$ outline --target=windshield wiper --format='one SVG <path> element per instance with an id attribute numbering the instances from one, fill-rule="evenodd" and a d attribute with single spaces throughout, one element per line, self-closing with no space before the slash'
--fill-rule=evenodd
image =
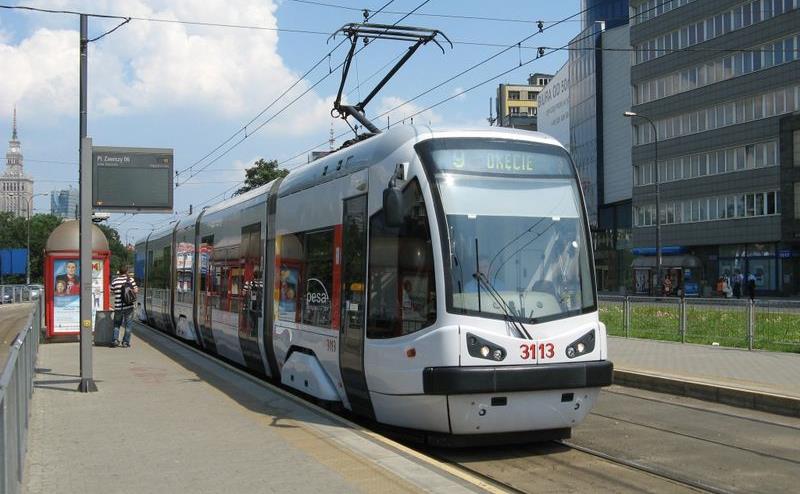
<path id="1" fill-rule="evenodd" d="M 514 328 L 519 334 L 523 335 L 528 339 L 533 339 L 532 337 L 525 327 L 521 319 L 517 314 L 508 307 L 503 298 L 489 281 L 485 274 L 484 274 L 479 270 L 472 274 L 479 286 L 483 284 L 487 291 L 494 299 L 512 324 Z"/>

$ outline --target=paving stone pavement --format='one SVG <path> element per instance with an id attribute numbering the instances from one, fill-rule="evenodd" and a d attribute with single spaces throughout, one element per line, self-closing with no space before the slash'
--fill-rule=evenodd
<path id="1" fill-rule="evenodd" d="M 30 494 L 48 493 L 237 492 L 351 493 L 356 492 L 404 493 L 409 492 L 475 492 L 478 488 L 397 451 L 257 383 L 238 376 L 234 372 L 178 346 L 165 351 L 152 334 L 149 343 L 134 335 L 133 349 L 94 347 L 94 374 L 100 391 L 84 395 L 75 391 L 79 381 L 78 343 L 41 345 L 33 401 L 23 491 Z"/>
<path id="2" fill-rule="evenodd" d="M 644 372 L 682 379 L 686 379 L 720 385 L 800 398 L 800 354 L 760 351 L 751 351 L 721 347 L 629 338 L 610 337 L 608 338 L 609 358 L 617 369 Z"/>

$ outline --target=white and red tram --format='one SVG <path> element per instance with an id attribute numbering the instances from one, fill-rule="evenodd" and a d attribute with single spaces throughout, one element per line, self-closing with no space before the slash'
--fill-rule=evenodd
<path id="1" fill-rule="evenodd" d="M 579 181 L 569 155 L 555 140 L 544 134 L 503 129 L 471 131 L 437 131 L 418 126 L 399 126 L 296 169 L 285 178 L 203 210 L 164 231 L 153 233 L 136 245 L 136 274 L 142 286 L 140 316 L 158 329 L 196 343 L 205 350 L 323 401 L 338 402 L 354 412 L 393 426 L 462 436 L 541 431 L 564 436 L 591 410 L 601 387 L 611 384 L 613 366 L 607 359 L 606 331 L 598 316 L 590 238 Z"/>

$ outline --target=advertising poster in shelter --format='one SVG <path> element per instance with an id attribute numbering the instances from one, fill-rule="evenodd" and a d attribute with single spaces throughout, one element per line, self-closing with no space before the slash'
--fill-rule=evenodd
<path id="1" fill-rule="evenodd" d="M 80 317 L 80 274 L 79 259 L 54 259 L 53 264 L 53 333 L 72 333 L 80 331 L 79 321 Z M 92 263 L 92 321 L 94 325 L 95 314 L 96 310 L 103 310 L 104 292 L 104 275 L 103 260 L 94 259 Z"/>
<path id="2" fill-rule="evenodd" d="M 102 260 L 94 259 L 92 261 L 92 322 L 94 325 L 95 317 L 95 312 L 98 310 L 103 310 L 104 292 L 104 270 L 103 268 L 104 264 Z"/>
<path id="3" fill-rule="evenodd" d="M 75 332 L 79 331 L 80 295 L 80 282 L 79 261 L 75 259 L 55 259 L 53 263 L 53 313 L 54 333 Z"/>

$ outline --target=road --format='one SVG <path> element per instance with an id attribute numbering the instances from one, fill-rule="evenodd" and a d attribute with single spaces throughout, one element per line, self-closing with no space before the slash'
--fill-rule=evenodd
<path id="1" fill-rule="evenodd" d="M 509 448 L 482 448 L 455 450 L 433 450 L 435 455 L 491 478 L 519 492 L 654 492 L 781 493 L 794 491 L 800 478 L 800 420 L 678 397 L 613 386 L 602 392 L 598 405 L 585 422 L 575 429 L 570 440 Z"/>
<path id="2" fill-rule="evenodd" d="M 16 303 L 14 304 L 6 304 L 0 305 L 0 365 L 5 366 L 6 358 L 10 350 L 10 346 L 22 328 L 34 307 L 31 303 Z M 3 367 L 0 367 L 0 372 L 2 372 Z"/>

